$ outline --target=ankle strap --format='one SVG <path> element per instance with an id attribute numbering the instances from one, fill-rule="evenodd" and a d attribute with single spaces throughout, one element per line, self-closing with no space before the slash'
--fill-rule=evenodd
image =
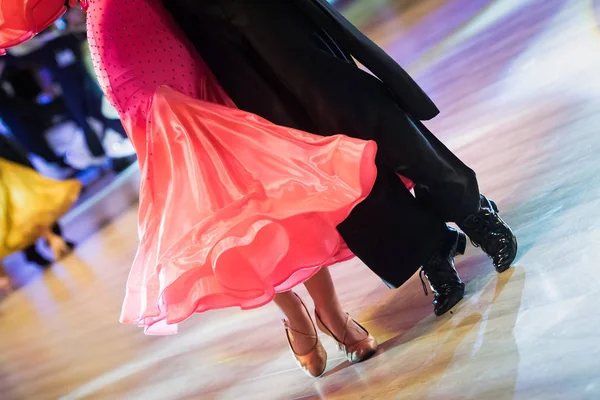
<path id="1" fill-rule="evenodd" d="M 314 338 L 318 337 L 316 330 L 313 325 L 314 333 L 315 334 L 309 334 L 302 332 L 299 331 L 293 328 L 289 325 L 289 321 L 288 321 L 284 319 L 282 321 L 285 327 L 285 329 L 290 331 L 297 335 L 303 336 L 307 338 Z"/>

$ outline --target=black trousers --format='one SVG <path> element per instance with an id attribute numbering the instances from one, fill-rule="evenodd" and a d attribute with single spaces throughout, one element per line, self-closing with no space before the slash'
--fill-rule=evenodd
<path id="1" fill-rule="evenodd" d="M 33 153 L 41 157 L 49 163 L 56 163 L 62 166 L 66 166 L 63 159 L 55 153 L 46 140 L 44 133 L 47 127 L 40 114 L 49 109 L 56 107 L 60 108 L 60 102 L 56 102 L 42 106 L 38 105 L 34 107 L 30 103 L 19 98 L 9 98 L 0 91 L 0 116 L 10 131 L 21 145 L 24 146 L 29 153 Z M 0 145 L 5 145 L 4 141 Z"/>
<path id="2" fill-rule="evenodd" d="M 7 136 L 0 134 L 0 158 L 4 159 L 11 162 L 27 167 L 34 169 L 33 165 L 28 158 L 24 150 L 17 144 L 15 140 Z"/>
<path id="3" fill-rule="evenodd" d="M 60 73 L 55 76 L 57 82 L 61 86 L 62 92 L 62 98 L 75 122 L 82 128 L 88 148 L 94 157 L 100 157 L 106 155 L 101 141 L 96 133 L 88 123 L 87 118 L 92 117 L 102 123 L 104 129 L 110 128 L 114 130 L 123 137 L 127 137 L 124 129 L 119 119 L 108 119 L 102 112 L 102 105 L 103 95 L 100 89 L 86 71 L 82 60 L 78 60 L 75 65 L 64 68 Z"/>
<path id="4" fill-rule="evenodd" d="M 165 5 L 238 107 L 257 114 L 275 123 L 326 136 L 341 133 L 354 137 L 376 141 L 379 147 L 377 158 L 378 176 L 371 193 L 338 228 L 351 250 L 373 271 L 392 286 L 400 286 L 425 263 L 440 244 L 446 231 L 446 222 L 460 221 L 479 209 L 479 191 L 475 173 L 465 165 L 450 151 L 419 121 L 413 119 L 398 107 L 384 83 L 360 69 L 330 37 L 289 2 L 250 0 L 217 0 L 209 2 L 190 0 L 162 0 Z M 396 173 L 412 179 L 417 185 L 415 198 L 402 184 Z"/>
<path id="5" fill-rule="evenodd" d="M 105 152 L 101 141 L 86 119 L 91 116 L 103 124 L 104 129 L 111 128 L 126 138 L 126 134 L 120 120 L 112 120 L 105 117 L 102 113 L 102 105 L 103 95 L 101 90 L 89 74 L 85 66 L 81 49 L 83 38 L 76 34 L 66 34 L 51 41 L 41 50 L 32 55 L 32 62 L 36 62 L 49 69 L 55 83 L 59 84 L 62 90 L 62 99 L 71 117 L 83 131 L 87 146 L 93 156 L 98 157 L 104 156 Z M 68 52 L 72 54 L 73 62 L 67 65 L 58 65 L 58 55 L 63 52 Z"/>

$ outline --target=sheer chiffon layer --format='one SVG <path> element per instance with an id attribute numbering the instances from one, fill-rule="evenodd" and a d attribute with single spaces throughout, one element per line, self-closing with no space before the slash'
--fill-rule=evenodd
<path id="1" fill-rule="evenodd" d="M 375 179 L 376 144 L 342 136 L 321 137 L 275 125 L 255 115 L 236 109 L 194 99 L 166 87 L 156 90 L 147 115 L 145 161 L 142 167 L 142 181 L 140 197 L 140 245 L 129 277 L 121 321 L 146 327 L 149 334 L 175 333 L 177 324 L 197 312 L 226 307 L 255 308 L 270 302 L 277 292 L 286 291 L 310 278 L 320 268 L 353 257 L 335 229 L 368 194 Z"/>

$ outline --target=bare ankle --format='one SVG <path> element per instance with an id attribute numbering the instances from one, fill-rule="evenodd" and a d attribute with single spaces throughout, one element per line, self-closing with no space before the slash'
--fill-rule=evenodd
<path id="1" fill-rule="evenodd" d="M 321 318 L 322 322 L 335 326 L 344 325 L 347 319 L 347 315 L 341 308 L 337 307 L 327 307 L 323 308 L 316 308 L 315 311 L 317 315 Z"/>
<path id="2" fill-rule="evenodd" d="M 314 328 L 312 320 L 308 312 L 300 298 L 293 292 L 278 295 L 275 300 L 277 304 L 285 316 L 289 327 L 299 332 L 310 335 L 314 334 Z"/>

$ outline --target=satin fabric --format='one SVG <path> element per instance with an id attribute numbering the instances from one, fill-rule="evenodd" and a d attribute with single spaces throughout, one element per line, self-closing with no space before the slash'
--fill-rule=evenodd
<path id="1" fill-rule="evenodd" d="M 41 32 L 52 24 L 66 12 L 67 8 L 64 0 L 0 0 L 0 55 L 5 54 L 6 48 L 12 47 L 20 44 L 30 39 L 35 35 Z M 75 1 L 70 1 L 70 5 L 74 5 Z"/>
<path id="2" fill-rule="evenodd" d="M 255 308 L 270 302 L 277 292 L 285 291 L 305 281 L 321 268 L 354 256 L 343 243 L 336 227 L 370 191 L 375 179 L 375 143 L 338 135 L 325 138 L 273 124 L 257 116 L 237 109 L 206 66 L 176 27 L 158 0 L 92 0 L 88 9 L 88 38 L 99 83 L 118 112 L 136 149 L 142 172 L 139 218 L 140 244 L 128 280 L 120 322 L 140 325 L 149 334 L 176 333 L 177 324 L 197 312 L 226 307 Z"/>
<path id="3" fill-rule="evenodd" d="M 277 126 L 245 112 L 193 100 L 164 86 L 155 93 L 150 112 L 151 159 L 142 177 L 151 183 L 145 192 L 140 211 L 140 225 L 143 230 L 139 252 L 129 278 L 127 296 L 123 312 L 123 321 L 148 326 L 163 319 L 169 325 L 181 322 L 195 312 L 234 306 L 244 309 L 259 307 L 271 301 L 275 293 L 289 290 L 312 276 L 320 268 L 353 257 L 344 245 L 335 227 L 347 217 L 352 208 L 368 194 L 376 174 L 374 166 L 375 144 L 338 136 L 323 138 Z M 146 293 L 140 298 L 138 288 L 144 288 Z"/>
<path id="4" fill-rule="evenodd" d="M 5 160 L 0 158 L 0 211 L 2 215 L 0 219 L 0 259 L 25 248 L 32 244 L 62 216 L 69 210 L 77 199 L 81 190 L 81 185 L 77 180 L 57 181 L 43 177 L 34 170 Z"/>

